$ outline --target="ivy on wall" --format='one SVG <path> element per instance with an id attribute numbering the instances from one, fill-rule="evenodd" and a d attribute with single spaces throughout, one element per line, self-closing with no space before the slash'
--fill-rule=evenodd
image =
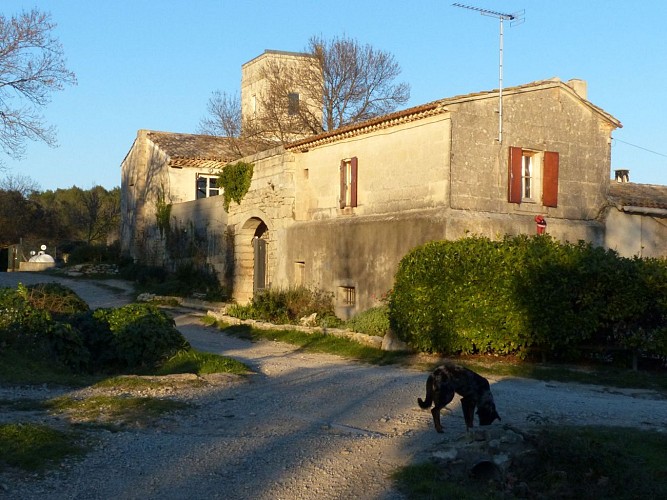
<path id="1" fill-rule="evenodd" d="M 224 205 L 225 210 L 228 211 L 232 200 L 239 204 L 250 188 L 253 173 L 254 165 L 240 161 L 239 162 L 225 166 L 219 175 L 219 185 L 223 187 Z"/>
<path id="2" fill-rule="evenodd" d="M 164 193 L 158 193 L 156 204 L 156 218 L 157 226 L 159 230 L 162 237 L 164 237 L 166 232 L 168 237 L 169 234 L 170 224 L 170 220 L 172 204 L 166 203 Z"/>

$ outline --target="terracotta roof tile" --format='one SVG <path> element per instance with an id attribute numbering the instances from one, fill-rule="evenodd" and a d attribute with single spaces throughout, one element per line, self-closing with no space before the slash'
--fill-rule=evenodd
<path id="1" fill-rule="evenodd" d="M 624 182 L 619 182 L 611 181 L 608 196 L 609 201 L 620 209 L 624 207 L 636 207 L 658 209 L 667 209 L 667 186 Z"/>
<path id="2" fill-rule="evenodd" d="M 146 136 L 174 160 L 181 158 L 205 160 L 227 163 L 235 160 L 239 157 L 234 151 L 230 138 L 206 135 L 202 135 L 149 131 Z"/>
<path id="3" fill-rule="evenodd" d="M 498 96 L 499 90 L 495 89 L 487 91 L 465 94 L 442 99 L 371 119 L 363 122 L 347 125 L 331 131 L 326 132 L 293 142 L 286 146 L 286 149 L 305 149 L 380 128 L 385 128 L 394 124 L 414 120 L 426 116 L 439 113 L 448 110 L 446 106 L 479 99 L 492 98 Z M 557 78 L 553 78 L 502 89 L 505 96 L 530 91 L 540 88 L 559 87 L 573 95 L 585 105 L 596 112 L 616 127 L 622 127 L 622 123 L 610 114 L 578 95 L 571 86 Z"/>

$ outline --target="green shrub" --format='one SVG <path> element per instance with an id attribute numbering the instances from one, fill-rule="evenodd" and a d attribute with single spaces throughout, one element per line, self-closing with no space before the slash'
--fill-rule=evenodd
<path id="1" fill-rule="evenodd" d="M 479 237 L 471 237 L 456 241 L 433 242 L 414 249 L 400 263 L 394 287 L 389 297 L 390 323 L 398 335 L 419 350 L 449 354 L 470 353 L 518 354 L 525 357 L 535 348 L 562 359 L 574 358 L 591 345 L 612 349 L 620 347 L 638 349 L 654 353 L 664 353 L 666 341 L 667 297 L 667 265 L 665 260 L 622 259 L 616 253 L 583 242 L 562 244 L 547 235 L 530 237 L 523 235 L 495 241 Z"/>
<path id="2" fill-rule="evenodd" d="M 58 283 L 39 283 L 37 284 L 28 286 L 26 290 L 26 300 L 34 308 L 48 311 L 54 318 L 60 318 L 77 313 L 88 311 L 89 307 L 86 302 L 82 299 L 71 289 Z"/>
<path id="3" fill-rule="evenodd" d="M 74 315 L 69 318 L 70 324 L 82 334 L 83 343 L 88 351 L 90 369 L 104 370 L 111 368 L 119 364 L 119 359 L 113 335 L 104 314 L 99 312 L 96 317 L 95 312 L 90 310 L 85 312 Z"/>
<path id="4" fill-rule="evenodd" d="M 387 305 L 382 305 L 367 310 L 356 315 L 349 320 L 345 322 L 344 326 L 353 331 L 369 335 L 384 336 L 389 328 L 389 309 Z"/>
<path id="5" fill-rule="evenodd" d="M 90 354 L 85 344 L 82 333 L 68 323 L 54 322 L 49 327 L 47 333 L 50 347 L 54 355 L 55 360 L 61 363 L 76 372 L 80 372 L 84 370 L 89 366 L 90 358 Z"/>
<path id="6" fill-rule="evenodd" d="M 148 291 L 157 295 L 187 297 L 197 293 L 205 296 L 207 300 L 224 301 L 229 299 L 229 291 L 219 282 L 216 272 L 211 266 L 199 267 L 192 264 L 182 264 L 173 272 L 168 272 L 164 267 L 148 266 L 131 262 L 126 262 L 119 268 L 121 278 L 136 282 L 143 291 Z"/>
<path id="7" fill-rule="evenodd" d="M 93 316 L 107 323 L 113 335 L 113 342 L 118 358 L 122 363 L 131 368 L 146 367 L 153 367 L 177 353 L 179 350 L 189 348 L 189 344 L 176 328 L 173 320 L 153 305 L 145 304 L 132 304 L 116 309 L 97 310 Z"/>
<path id="8" fill-rule="evenodd" d="M 244 305 L 234 303 L 229 305 L 226 310 L 226 313 L 230 316 L 235 317 L 241 320 L 255 319 L 256 315 L 253 309 L 252 303 Z"/>
<path id="9" fill-rule="evenodd" d="M 48 329 L 51 319 L 49 312 L 45 310 L 37 309 L 31 305 L 27 299 L 29 293 L 27 288 L 20 283 L 17 289 L 4 288 L 0 289 L 0 343 L 10 347 L 18 348 L 23 352 L 28 353 L 35 350 L 40 351 L 44 348 L 46 338 L 44 334 Z"/>
<path id="10" fill-rule="evenodd" d="M 260 293 L 255 294 L 250 305 L 230 307 L 227 312 L 231 315 L 237 314 L 247 319 L 254 319 L 279 324 L 297 324 L 301 318 L 316 313 L 318 322 L 326 322 L 326 326 L 333 326 L 335 315 L 333 303 L 333 294 L 319 289 L 310 289 L 301 286 L 284 289 L 268 289 Z M 339 319 L 336 323 L 340 323 Z"/>

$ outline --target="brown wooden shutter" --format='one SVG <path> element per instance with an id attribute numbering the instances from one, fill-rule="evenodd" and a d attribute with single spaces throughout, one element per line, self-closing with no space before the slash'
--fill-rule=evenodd
<path id="1" fill-rule="evenodd" d="M 350 186 L 351 194 L 350 198 L 351 202 L 350 204 L 352 208 L 357 206 L 357 188 L 358 166 L 358 161 L 357 157 L 353 157 L 350 162 L 351 172 L 351 181 Z"/>
<path id="2" fill-rule="evenodd" d="M 346 164 L 343 159 L 340 164 L 340 187 L 339 202 L 339 206 L 342 210 L 346 205 Z"/>
<path id="3" fill-rule="evenodd" d="M 543 179 L 542 194 L 542 205 L 549 207 L 557 207 L 558 195 L 559 156 L 559 153 L 546 151 L 544 154 Z"/>
<path id="4" fill-rule="evenodd" d="M 508 201 L 511 203 L 521 203 L 522 171 L 522 155 L 523 157 L 522 149 L 518 147 L 509 147 L 508 176 Z"/>

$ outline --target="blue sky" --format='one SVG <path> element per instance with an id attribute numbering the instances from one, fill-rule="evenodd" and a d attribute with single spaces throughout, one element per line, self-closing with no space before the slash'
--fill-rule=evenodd
<path id="1" fill-rule="evenodd" d="M 58 129 L 59 148 L 53 149 L 38 143 L 30 143 L 21 162 L 2 157 L 7 174 L 23 174 L 35 180 L 44 189 L 103 186 L 109 189 L 120 185 L 120 164 L 131 146 L 139 128 L 195 134 L 212 91 L 220 90 L 234 93 L 240 89 L 241 65 L 267 50 L 303 51 L 311 35 L 333 36 L 346 35 L 392 53 L 403 70 L 400 80 L 411 84 L 411 98 L 406 107 L 456 95 L 498 88 L 499 20 L 453 6 L 451 1 L 411 1 L 217 0 L 2 0 L 0 12 L 6 17 L 34 7 L 49 12 L 57 26 L 55 34 L 64 46 L 68 68 L 77 74 L 78 85 L 53 95 L 53 100 L 44 111 L 45 118 Z M 628 168 L 631 181 L 667 185 L 667 9 L 665 0 L 633 2 L 616 0 L 474 0 L 459 3 L 507 13 L 525 10 L 525 23 L 515 26 L 504 22 L 504 87 L 553 77 L 586 79 L 589 100 L 620 120 L 624 127 L 613 133 L 612 168 Z"/>

